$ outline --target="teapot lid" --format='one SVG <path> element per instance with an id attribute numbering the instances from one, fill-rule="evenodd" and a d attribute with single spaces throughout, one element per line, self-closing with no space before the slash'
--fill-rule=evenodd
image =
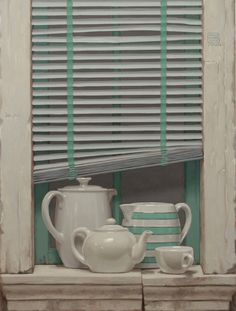
<path id="1" fill-rule="evenodd" d="M 121 226 L 116 224 L 116 220 L 114 218 L 110 218 L 106 220 L 105 225 L 93 231 L 105 232 L 110 231 L 108 232 L 120 231 L 118 232 L 127 231 L 129 230 Z"/>
<path id="2" fill-rule="evenodd" d="M 81 178 L 77 178 L 77 180 L 79 184 L 77 185 L 67 186 L 58 190 L 67 191 L 80 191 L 89 192 L 106 191 L 108 190 L 99 186 L 93 185 L 89 185 L 89 181 L 90 182 L 92 178 L 90 177 L 79 177 Z"/>

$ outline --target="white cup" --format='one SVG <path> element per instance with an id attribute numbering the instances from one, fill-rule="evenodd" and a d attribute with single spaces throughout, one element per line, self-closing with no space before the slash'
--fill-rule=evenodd
<path id="1" fill-rule="evenodd" d="M 192 266 L 194 260 L 193 249 L 192 247 L 184 246 L 173 246 L 171 247 L 159 247 L 155 249 L 155 252 L 156 260 L 162 272 L 172 274 L 181 274 L 185 273 L 188 268 Z"/>

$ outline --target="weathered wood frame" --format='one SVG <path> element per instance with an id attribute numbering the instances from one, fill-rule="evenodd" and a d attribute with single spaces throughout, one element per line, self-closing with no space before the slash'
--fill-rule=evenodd
<path id="1" fill-rule="evenodd" d="M 204 26 L 204 47 L 203 51 L 204 75 L 204 146 L 205 158 L 202 163 L 201 174 L 201 264 L 205 273 L 224 273 L 234 265 L 235 261 L 234 236 L 235 228 L 235 165 L 234 142 L 234 124 L 235 118 L 234 95 L 234 57 L 235 53 L 234 44 L 234 24 L 235 0 L 203 0 L 204 6 L 203 20 Z M 32 272 L 34 267 L 33 221 L 34 211 L 32 204 L 32 162 L 31 127 L 31 0 L 0 0 L 0 12 L 2 19 L 1 58 L 0 62 L 1 74 L 1 113 L 0 133 L 1 137 L 0 172 L 1 207 L 3 211 L 1 216 L 0 253 L 0 273 L 21 273 Z"/>
<path id="2" fill-rule="evenodd" d="M 235 193 L 236 186 L 235 181 L 235 154 L 234 150 L 235 130 L 235 94 L 234 90 L 235 76 L 234 68 L 235 56 L 234 34 L 235 30 L 235 0 L 204 0 L 203 28 L 204 30 L 204 47 L 203 51 L 204 67 L 204 95 L 203 116 L 204 120 L 203 124 L 204 134 L 204 162 L 202 160 L 201 177 L 201 264 L 205 273 L 224 273 L 234 265 L 235 261 Z"/>
<path id="3" fill-rule="evenodd" d="M 34 266 L 33 223 L 33 215 L 34 211 L 32 201 L 32 158 L 31 129 L 31 14 L 31 0 L 0 0 L 0 7 L 2 28 L 0 65 L 1 71 L 1 110 L 0 115 L 1 119 L 0 128 L 1 151 L 0 158 L 0 184 L 2 213 L 0 241 L 0 272 L 19 273 L 32 272 Z"/>

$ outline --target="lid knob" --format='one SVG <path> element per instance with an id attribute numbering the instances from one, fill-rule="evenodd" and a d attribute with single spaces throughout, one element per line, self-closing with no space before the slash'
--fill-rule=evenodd
<path id="1" fill-rule="evenodd" d="M 82 178 L 77 178 L 77 180 L 82 187 L 84 187 L 88 186 L 88 184 L 91 180 L 93 178 L 89 177 L 80 177 Z"/>
<path id="2" fill-rule="evenodd" d="M 105 224 L 108 225 L 115 225 L 116 224 L 116 220 L 114 218 L 110 218 L 106 220 Z"/>

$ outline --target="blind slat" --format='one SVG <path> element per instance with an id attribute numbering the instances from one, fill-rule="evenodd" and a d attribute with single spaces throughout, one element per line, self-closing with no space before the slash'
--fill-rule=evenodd
<path id="1" fill-rule="evenodd" d="M 115 44 L 122 44 L 135 43 L 156 42 L 160 42 L 162 38 L 158 35 L 150 35 L 142 36 L 138 35 L 134 36 L 127 36 L 123 35 L 125 36 L 116 36 L 118 37 L 110 36 L 101 37 L 95 36 L 91 36 L 87 37 L 83 36 L 74 36 L 73 43 L 76 44 L 76 43 L 81 44 L 87 43 L 88 44 L 96 44 L 96 43 L 100 44 L 104 43 Z M 43 37 L 36 37 L 38 38 L 33 37 L 32 40 L 33 43 L 37 42 L 37 44 L 43 43 L 43 44 L 47 43 L 54 44 L 66 44 L 66 38 L 53 36 L 46 36 L 45 38 Z M 201 35 L 197 34 L 185 34 L 183 35 L 170 35 L 167 37 L 167 41 L 169 42 L 185 40 L 186 41 L 199 40 L 201 39 Z"/>
<path id="2" fill-rule="evenodd" d="M 118 148 L 126 149 L 126 148 L 130 149 L 131 148 L 146 148 L 150 147 L 154 148 L 158 148 L 160 153 L 160 143 L 158 142 L 144 142 L 146 141 L 138 142 L 132 142 L 128 141 L 130 142 L 117 142 L 112 145 L 108 142 L 109 143 L 104 143 L 80 144 L 74 143 L 75 150 L 82 150 L 80 151 L 87 150 L 94 150 L 105 149 L 109 150 L 113 149 L 115 150 Z M 40 143 L 42 144 L 35 145 L 33 149 L 34 151 L 39 152 L 47 152 L 67 150 L 67 146 L 64 144 L 44 144 Z M 201 140 L 197 141 L 168 141 L 167 143 L 167 147 L 174 147 L 177 149 L 180 147 L 189 146 L 187 147 L 196 146 L 201 146 Z"/>
<path id="3" fill-rule="evenodd" d="M 83 27 L 85 28 L 79 27 L 74 27 L 73 29 L 73 33 L 76 34 L 96 33 L 118 31 L 143 31 L 141 32 L 147 31 L 158 32 L 162 29 L 161 28 L 159 24 L 155 25 L 148 24 L 150 25 L 144 25 L 116 26 L 116 28 L 113 24 L 112 26 L 100 27 L 96 25 L 96 27 Z M 41 37 L 41 38 L 54 35 L 66 35 L 66 29 L 56 28 L 58 29 L 43 29 L 37 28 L 33 30 L 32 34 L 35 39 Z M 167 27 L 167 31 L 175 33 L 181 32 L 179 33 L 201 33 L 201 27 L 189 26 L 188 27 L 172 25 L 168 25 Z M 34 40 L 35 43 L 38 40 Z"/>
<path id="4" fill-rule="evenodd" d="M 140 78 L 150 78 L 161 77 L 161 71 L 157 69 L 152 71 L 152 67 L 149 71 L 144 69 L 140 70 L 118 71 L 117 72 L 111 71 L 95 71 L 80 71 L 82 72 L 74 71 L 73 74 L 73 79 L 96 79 L 101 78 L 105 79 L 110 78 L 137 78 L 137 76 Z M 182 66 L 178 70 L 171 68 L 167 68 L 166 73 L 167 78 L 172 77 L 178 78 L 179 77 L 202 77 L 202 71 L 198 68 L 190 69 L 183 71 Z M 38 71 L 33 73 L 33 79 L 38 82 L 41 80 L 53 79 L 55 81 L 59 79 L 66 79 L 66 72 L 40 72 Z"/>
<path id="5" fill-rule="evenodd" d="M 114 18 L 114 16 L 139 16 L 151 15 L 152 16 L 161 16 L 161 12 L 160 7 L 157 8 L 153 7 L 149 8 L 149 7 L 136 8 L 138 7 L 132 8 L 129 7 L 125 8 L 118 8 L 114 7 L 110 8 L 98 7 L 94 9 L 93 8 L 81 7 L 79 8 L 75 7 L 72 13 L 73 17 L 78 17 L 76 18 L 87 16 L 110 16 Z M 177 15 L 201 15 L 202 11 L 201 8 L 171 8 L 167 7 L 167 16 L 172 15 L 176 16 Z M 57 17 L 66 17 L 67 12 L 65 8 L 59 9 L 61 8 L 51 8 L 53 9 L 48 8 L 46 14 L 47 18 L 56 16 Z M 34 9 L 33 7 L 32 14 L 33 17 L 38 16 L 45 16 L 45 9 Z"/>
<path id="6" fill-rule="evenodd" d="M 82 88 L 87 87 L 85 88 L 98 87 L 102 87 L 106 88 L 111 86 L 113 87 L 124 86 L 128 87 L 145 86 L 151 86 L 160 87 L 161 83 L 161 81 L 152 79 L 142 80 L 141 79 L 137 80 L 125 79 L 127 80 L 111 81 L 112 80 L 101 81 L 97 80 L 93 81 L 74 81 L 73 86 L 77 88 Z M 198 86 L 202 83 L 201 79 L 194 79 L 196 80 L 191 79 L 185 80 L 187 79 L 180 79 L 178 80 L 170 79 L 166 81 L 168 87 L 169 86 L 191 86 L 189 85 Z M 36 81 L 38 82 L 33 82 L 33 88 L 37 89 L 54 88 L 52 89 L 61 88 L 66 88 L 66 81 L 62 82 L 58 81 L 48 82 L 40 82 Z"/>
<path id="7" fill-rule="evenodd" d="M 151 87 L 151 88 L 128 89 L 108 90 L 102 89 L 104 90 L 74 90 L 73 95 L 76 96 L 86 97 L 97 96 L 99 97 L 104 96 L 150 96 L 159 95 L 160 97 L 160 90 L 156 88 Z M 202 90 L 200 88 L 196 89 L 184 89 L 176 88 L 177 89 L 172 88 L 174 89 L 169 89 L 167 95 L 200 95 L 202 94 Z M 46 96 L 50 97 L 57 96 L 65 96 L 67 95 L 66 91 L 61 90 L 59 91 L 48 91 L 44 90 L 42 91 L 36 91 L 34 92 L 35 96 L 40 96 L 44 97 Z"/>
<path id="8" fill-rule="evenodd" d="M 159 123 L 160 121 L 160 115 L 155 115 L 157 116 L 147 116 L 143 117 L 137 116 L 119 116 L 97 117 L 91 116 L 87 117 L 82 117 L 80 118 L 75 116 L 74 119 L 74 124 L 78 124 L 109 123 L 145 123 L 151 123 L 149 122 Z M 182 122 L 188 123 L 197 122 L 201 122 L 201 115 L 194 115 L 190 114 L 187 118 L 184 113 L 182 116 L 174 115 L 168 115 L 167 118 L 167 122 L 177 122 L 175 123 Z M 62 123 L 66 124 L 68 120 L 65 116 L 60 117 L 56 116 L 50 117 L 39 117 L 35 116 L 32 123 L 36 124 L 49 123 L 53 124 L 58 123 L 58 124 Z"/>
<path id="9" fill-rule="evenodd" d="M 99 7 L 108 7 L 112 6 L 113 7 L 148 7 L 152 6 L 153 7 L 160 7 L 161 5 L 161 1 L 159 0 L 146 0 L 145 2 L 141 0 L 119 0 L 118 2 L 107 0 L 99 0 Z M 33 3 L 33 8 L 56 8 L 60 7 L 65 8 L 67 3 L 63 0 L 59 1 L 50 0 L 34 0 Z M 178 0 L 168 0 L 167 5 L 168 7 L 172 6 L 176 7 L 187 6 L 189 7 L 194 6 L 201 6 L 201 0 L 188 0 L 184 1 Z M 98 0 L 73 0 L 73 7 L 97 7 L 98 5 Z"/>
<path id="10" fill-rule="evenodd" d="M 118 45 L 101 44 L 97 43 L 96 45 L 87 44 L 79 45 L 74 44 L 73 51 L 74 49 L 74 53 L 79 52 L 83 52 L 88 51 L 86 52 L 107 51 L 137 51 L 137 49 L 141 51 L 151 50 L 155 50 L 160 51 L 160 45 L 159 41 L 158 44 L 154 42 L 149 43 L 145 43 L 145 46 L 142 42 L 140 43 L 133 43 L 129 45 L 122 45 L 116 46 Z M 42 45 L 33 45 L 32 50 L 38 53 L 42 52 L 46 53 L 53 52 L 66 52 L 67 50 L 66 45 L 58 45 L 56 46 L 52 44 L 44 44 Z M 167 45 L 167 51 L 186 50 L 201 50 L 201 45 L 196 42 L 194 45 L 190 40 L 190 43 L 185 45 L 185 46 L 177 43 L 169 42 Z"/>
<path id="11" fill-rule="evenodd" d="M 146 107 L 142 108 L 136 108 L 135 111 L 132 107 L 130 108 L 97 108 L 93 111 L 92 109 L 87 108 L 83 108 L 79 107 L 81 108 L 75 108 L 74 111 L 74 115 L 113 115 L 118 114 L 116 115 L 123 114 L 121 115 L 130 114 L 136 114 L 134 115 L 142 114 L 140 115 L 149 114 L 160 114 L 160 108 L 150 108 L 149 106 L 148 110 Z M 67 109 L 63 109 L 59 108 L 55 109 L 46 108 L 42 109 L 33 109 L 33 114 L 34 116 L 41 115 L 49 115 L 51 114 L 55 116 L 60 115 L 67 115 Z M 193 107 L 181 107 L 167 108 L 167 113 L 175 114 L 185 113 L 183 114 L 192 113 L 201 113 L 201 107 L 195 106 Z"/>
<path id="12" fill-rule="evenodd" d="M 113 60 L 113 61 L 117 60 L 121 61 L 132 60 L 149 60 L 151 59 L 160 60 L 161 56 L 158 52 L 154 53 L 150 53 L 140 52 L 138 54 L 137 50 L 136 53 L 128 53 L 119 55 L 107 54 L 103 53 L 94 55 L 95 54 L 75 54 L 73 58 L 74 61 L 95 61 L 102 60 L 104 61 L 109 60 Z M 65 54 L 58 54 L 54 53 L 56 54 L 40 54 L 36 56 L 33 56 L 34 66 L 36 69 L 37 63 L 44 62 L 59 62 L 63 61 L 63 62 L 67 61 L 67 58 Z M 188 59 L 199 59 L 199 53 L 192 53 L 180 52 L 178 53 L 171 53 L 167 54 L 167 59 L 169 60 Z"/>
<path id="13" fill-rule="evenodd" d="M 89 126 L 80 124 L 74 126 L 74 132 L 84 133 L 97 132 L 160 132 L 160 128 L 155 125 L 157 124 L 149 125 L 123 125 L 119 124 L 119 126 L 109 125 L 103 125 Z M 189 125 L 185 124 L 175 125 L 167 124 L 167 130 L 172 132 L 177 131 L 181 132 L 184 131 L 190 131 L 192 132 L 197 131 L 201 132 L 202 128 L 201 124 L 193 124 Z M 35 133 L 45 133 L 49 132 L 58 133 L 63 132 L 61 133 L 66 133 L 67 129 L 66 126 L 45 125 L 41 126 L 33 126 L 32 130 Z"/>
<path id="14" fill-rule="evenodd" d="M 93 99 L 85 99 L 85 98 L 78 100 L 79 99 L 74 99 L 74 106 L 81 105 L 87 105 L 85 106 L 92 105 L 94 106 L 99 105 L 140 105 L 160 105 L 160 99 L 159 97 L 155 98 L 125 98 L 121 97 L 123 98 L 113 98 L 105 99 L 107 98 L 101 99 L 97 98 Z M 192 105 L 194 104 L 202 106 L 201 105 L 202 101 L 201 98 L 195 97 L 188 97 L 187 98 L 186 93 L 184 97 L 173 97 L 171 98 L 167 97 L 167 104 L 170 105 L 188 104 Z M 47 105 L 52 106 L 56 105 L 57 106 L 66 105 L 67 107 L 67 103 L 65 99 L 52 99 L 48 98 L 38 99 L 38 98 L 33 100 L 33 106 L 43 106 Z"/>
<path id="15" fill-rule="evenodd" d="M 128 17 L 122 16 L 114 18 L 115 19 L 101 17 L 97 18 L 93 16 L 89 21 L 85 18 L 75 19 L 73 21 L 73 26 L 84 25 L 88 26 L 93 25 L 110 25 L 137 24 L 137 17 L 131 17 L 133 16 Z M 62 27 L 62 26 L 66 27 L 66 19 L 61 19 L 56 18 L 50 19 L 41 17 L 39 19 L 35 18 L 31 21 L 34 28 L 37 27 L 45 27 L 58 26 Z M 167 20 L 167 24 L 184 25 L 201 25 L 201 20 L 197 19 L 191 19 L 186 17 L 182 17 L 168 16 Z M 160 23 L 160 19 L 152 16 L 146 17 L 140 16 L 138 18 L 139 24 L 151 24 Z"/>

